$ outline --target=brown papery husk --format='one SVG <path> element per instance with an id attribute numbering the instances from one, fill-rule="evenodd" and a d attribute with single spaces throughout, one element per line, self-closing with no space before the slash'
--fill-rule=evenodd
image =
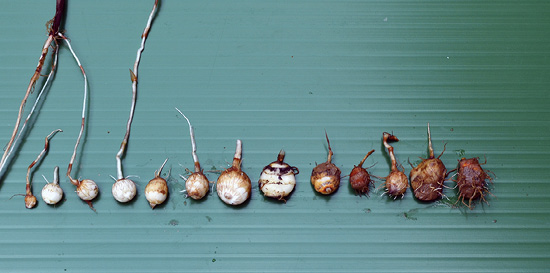
<path id="1" fill-rule="evenodd" d="M 312 171 L 311 178 L 311 182 L 317 192 L 327 195 L 335 192 L 339 188 L 341 171 L 337 166 L 330 162 L 325 162 L 316 166 Z"/>
<path id="2" fill-rule="evenodd" d="M 459 192 L 459 200 L 462 200 L 462 203 L 472 209 L 472 201 L 482 198 L 484 199 L 485 194 L 489 192 L 487 188 L 487 184 L 486 180 L 491 179 L 489 175 L 484 171 L 479 162 L 477 158 L 473 158 L 467 159 L 463 158 L 459 161 L 458 168 L 458 175 L 456 180 Z M 468 199 L 468 204 L 465 203 L 464 199 Z"/>
<path id="3" fill-rule="evenodd" d="M 392 171 L 386 178 L 385 186 L 388 194 L 393 197 L 399 197 L 404 195 L 408 187 L 408 183 L 409 183 L 407 176 L 403 172 L 399 171 Z"/>
<path id="4" fill-rule="evenodd" d="M 368 195 L 372 181 L 369 174 L 366 169 L 365 169 L 360 166 L 355 166 L 352 170 L 349 176 L 350 182 L 351 187 L 355 190 L 356 193 L 360 195 L 363 194 Z"/>
<path id="5" fill-rule="evenodd" d="M 433 201 L 443 197 L 443 184 L 447 174 L 446 168 L 442 161 L 438 158 L 432 158 L 428 159 L 423 159 L 423 161 L 410 171 L 411 187 L 416 198 L 422 201 Z"/>
<path id="6" fill-rule="evenodd" d="M 230 205 L 239 205 L 243 203 L 250 198 L 251 192 L 251 181 L 247 174 L 240 169 L 240 160 L 239 163 L 225 170 L 218 178 L 216 186 L 217 192 L 219 197 L 226 203 Z M 244 188 L 244 197 L 242 192 L 236 191 L 240 188 Z M 230 200 L 232 202 L 226 202 L 226 200 Z"/>
<path id="7" fill-rule="evenodd" d="M 198 200 L 202 199 L 205 196 L 209 189 L 209 181 L 207 177 L 201 172 L 195 172 L 190 175 L 187 179 L 186 183 L 187 195 L 193 199 Z M 199 183 L 201 184 L 201 188 L 195 187 L 192 185 L 194 183 Z"/>

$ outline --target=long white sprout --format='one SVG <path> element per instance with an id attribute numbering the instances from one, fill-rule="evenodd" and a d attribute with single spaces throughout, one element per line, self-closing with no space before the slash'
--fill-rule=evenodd
<path id="1" fill-rule="evenodd" d="M 138 68 L 142 53 L 145 47 L 145 42 L 148 36 L 158 5 L 158 0 L 155 1 L 153 8 L 150 14 L 145 28 L 143 33 L 141 37 L 142 38 L 140 47 L 137 51 L 136 60 L 134 64 L 133 70 L 134 71 L 130 70 L 132 85 L 132 100 L 129 117 L 127 122 L 125 135 L 121 144 L 120 149 L 116 155 L 117 169 L 117 179 L 123 179 L 124 177 L 122 170 L 122 156 L 123 156 L 128 142 L 132 120 L 134 115 L 137 95 Z"/>

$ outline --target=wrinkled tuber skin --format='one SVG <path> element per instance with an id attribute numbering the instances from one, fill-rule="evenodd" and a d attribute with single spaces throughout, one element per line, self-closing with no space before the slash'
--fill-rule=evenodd
<path id="1" fill-rule="evenodd" d="M 332 163 L 327 161 L 318 165 L 312 170 L 311 181 L 316 191 L 322 194 L 328 195 L 334 192 L 339 188 L 340 182 L 340 178 L 341 172 L 339 168 Z"/>
<path id="2" fill-rule="evenodd" d="M 408 182 L 409 182 L 406 175 L 402 171 L 396 170 L 398 171 L 393 171 L 387 176 L 386 180 L 385 185 L 387 192 L 390 196 L 396 197 L 404 195 L 408 187 Z"/>
<path id="3" fill-rule="evenodd" d="M 340 183 L 340 178 L 341 172 L 339 168 L 331 162 L 331 159 L 333 154 L 328 137 L 325 131 L 329 152 L 328 157 L 326 162 L 320 164 L 313 168 L 311 176 L 311 182 L 315 190 L 320 193 L 326 195 L 334 193 L 339 187 Z"/>
<path id="4" fill-rule="evenodd" d="M 370 175 L 366 169 L 362 167 L 364 162 L 375 150 L 371 150 L 362 160 L 358 165 L 353 168 L 349 176 L 350 184 L 357 194 L 361 195 L 364 194 L 368 196 L 370 188 L 372 181 Z"/>
<path id="5" fill-rule="evenodd" d="M 416 198 L 422 201 L 428 201 L 426 202 L 437 200 L 443 196 L 443 185 L 447 175 L 447 171 L 445 166 L 439 158 L 443 153 L 435 159 L 432 146 L 430 128 L 428 123 L 429 159 L 422 159 L 422 162 L 411 170 L 410 175 L 411 187 Z"/>
<path id="6" fill-rule="evenodd" d="M 411 187 L 416 198 L 423 201 L 432 201 L 438 199 L 442 196 L 443 185 L 444 179 L 445 181 L 447 171 L 445 166 L 439 158 L 431 158 L 429 159 L 425 159 L 416 167 L 412 169 L 410 173 Z"/>
<path id="7" fill-rule="evenodd" d="M 397 161 L 395 157 L 394 150 L 392 146 L 387 143 L 392 142 L 397 142 L 400 140 L 395 136 L 384 131 L 383 136 L 383 144 L 387 149 L 391 159 L 391 170 L 390 174 L 386 177 L 385 186 L 387 192 L 389 196 L 395 198 L 399 197 L 403 197 L 409 185 L 408 179 L 404 172 L 398 168 Z"/>
<path id="8" fill-rule="evenodd" d="M 462 158 L 458 164 L 458 174 L 456 182 L 457 182 L 459 194 L 459 200 L 471 209 L 473 209 L 472 202 L 473 201 L 481 198 L 485 200 L 484 195 L 489 192 L 487 188 L 487 184 L 486 180 L 490 180 L 491 178 L 483 169 L 480 164 L 477 158 L 469 158 L 471 159 Z M 468 204 L 465 203 L 464 199 L 468 199 Z"/>

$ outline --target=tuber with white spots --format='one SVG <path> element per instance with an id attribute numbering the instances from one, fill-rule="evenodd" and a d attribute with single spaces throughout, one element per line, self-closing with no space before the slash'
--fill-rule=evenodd
<path id="1" fill-rule="evenodd" d="M 168 160 L 167 158 L 158 170 L 154 174 L 155 177 L 151 180 L 149 182 L 145 188 L 145 196 L 151 207 L 153 209 L 158 205 L 163 203 L 167 199 L 168 193 L 168 188 L 167 183 L 165 179 L 161 177 L 162 170 Z"/>
<path id="2" fill-rule="evenodd" d="M 278 155 L 277 160 L 264 167 L 262 171 L 258 182 L 259 188 L 264 194 L 264 196 L 274 198 L 286 202 L 285 197 L 289 196 L 296 186 L 296 179 L 295 177 L 299 172 L 298 168 L 291 166 L 284 162 L 285 151 L 281 150 Z"/>

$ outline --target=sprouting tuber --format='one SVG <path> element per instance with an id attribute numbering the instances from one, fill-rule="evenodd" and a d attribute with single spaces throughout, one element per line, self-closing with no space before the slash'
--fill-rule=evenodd
<path id="1" fill-rule="evenodd" d="M 362 167 L 362 166 L 365 161 L 375 150 L 369 151 L 356 167 L 355 165 L 349 176 L 350 184 L 352 188 L 356 193 L 360 195 L 364 194 L 368 196 L 369 192 L 372 182 L 370 175 L 366 169 Z"/>
<path id="2" fill-rule="evenodd" d="M 278 155 L 277 160 L 264 167 L 262 171 L 258 182 L 259 188 L 264 194 L 266 196 L 287 202 L 285 198 L 294 190 L 296 183 L 296 179 L 295 177 L 299 172 L 298 168 L 291 166 L 284 162 L 285 151 L 281 150 Z"/>
<path id="3" fill-rule="evenodd" d="M 57 129 L 53 131 L 45 138 L 45 144 L 43 149 L 39 154 L 35 160 L 28 166 L 26 178 L 26 187 L 25 204 L 26 208 L 31 209 L 35 207 L 37 202 L 37 201 L 36 197 L 32 194 L 32 187 L 30 175 L 32 167 L 36 165 L 37 163 L 41 158 L 48 150 L 49 146 L 49 139 L 54 136 L 57 132 L 61 132 L 63 130 L 59 129 Z"/>
<path id="4" fill-rule="evenodd" d="M 408 187 L 408 179 L 404 172 L 398 168 L 397 161 L 395 156 L 393 147 L 388 143 L 400 141 L 395 135 L 384 132 L 383 135 L 383 143 L 386 148 L 387 149 L 391 159 L 391 172 L 386 178 L 384 187 L 386 188 L 386 191 L 389 196 L 395 198 L 399 197 L 403 197 Z"/>
<path id="5" fill-rule="evenodd" d="M 53 182 L 51 183 L 47 183 L 43 188 L 41 192 L 42 200 L 43 198 L 44 202 L 50 205 L 54 205 L 58 203 L 63 197 L 63 191 L 61 187 L 59 185 L 59 168 L 57 165 L 54 169 Z M 48 182 L 47 179 L 46 182 Z"/>
<path id="6" fill-rule="evenodd" d="M 421 158 L 422 162 L 412 169 L 410 173 L 411 187 L 416 198 L 422 201 L 433 201 L 442 197 L 443 195 L 443 185 L 447 175 L 446 167 L 440 159 L 441 156 L 445 150 L 436 158 L 434 156 L 434 152 L 432 147 L 432 143 L 429 122 L 428 124 L 428 136 L 429 158 L 425 159 Z"/>
<path id="7" fill-rule="evenodd" d="M 89 179 L 85 179 L 81 180 L 73 178 L 71 174 L 78 147 L 80 142 L 83 135 L 84 130 L 86 122 L 86 112 L 88 97 L 88 85 L 87 76 L 83 67 L 79 59 L 76 54 L 73 50 L 69 39 L 64 36 L 60 33 L 59 35 L 63 38 L 79 67 L 83 76 L 84 80 L 84 94 L 83 99 L 80 130 L 75 145 L 72 156 L 69 163 L 67 170 L 67 176 L 72 184 L 76 186 L 76 192 L 79 197 L 88 204 L 91 209 L 95 211 L 95 210 L 91 201 L 98 195 L 99 189 L 97 185 L 93 180 Z"/>
<path id="8" fill-rule="evenodd" d="M 168 188 L 167 183 L 165 179 L 161 177 L 162 170 L 168 160 L 166 159 L 159 169 L 154 174 L 155 177 L 151 180 L 149 182 L 145 188 L 145 196 L 151 207 L 153 209 L 158 205 L 163 203 L 166 199 L 168 195 Z"/>
<path id="9" fill-rule="evenodd" d="M 458 200 L 459 200 L 470 209 L 473 209 L 472 201 L 479 199 L 481 199 L 486 202 L 485 196 L 489 191 L 487 183 L 487 180 L 491 181 L 492 179 L 482 167 L 477 158 L 463 158 L 459 161 L 458 166 L 457 179 L 454 181 L 457 183 L 459 194 Z M 469 202 L 466 204 L 465 200 Z"/>
<path id="10" fill-rule="evenodd" d="M 133 118 L 137 97 L 138 69 L 142 53 L 144 49 L 146 39 L 147 39 L 158 5 L 158 0 L 156 0 L 150 14 L 145 28 L 141 36 L 141 44 L 137 51 L 137 55 L 134 63 L 133 72 L 131 69 L 130 72 L 132 87 L 132 101 L 129 116 L 126 127 L 126 132 L 118 152 L 116 155 L 117 167 L 117 178 L 112 187 L 112 196 L 119 202 L 128 202 L 134 198 L 137 192 L 135 183 L 123 175 L 122 168 L 122 160 L 129 138 L 131 125 Z"/>
<path id="11" fill-rule="evenodd" d="M 236 145 L 236 150 L 231 167 L 222 172 L 217 181 L 216 186 L 217 193 L 220 199 L 225 203 L 229 205 L 239 205 L 248 200 L 251 194 L 251 182 L 246 173 L 241 170 L 242 152 L 242 142 L 239 138 Z"/>
<path id="12" fill-rule="evenodd" d="M 339 187 L 340 183 L 340 179 L 341 172 L 339 168 L 331 162 L 333 154 L 328 136 L 325 130 L 325 134 L 328 146 L 329 151 L 327 161 L 323 163 L 317 165 L 313 168 L 311 176 L 311 182 L 313 186 L 316 191 L 322 194 L 327 195 L 334 193 Z"/>
<path id="13" fill-rule="evenodd" d="M 187 194 L 187 196 L 193 199 L 198 200 L 202 199 L 208 192 L 210 187 L 210 183 L 208 179 L 204 174 L 199 162 L 197 154 L 196 142 L 195 141 L 194 130 L 188 118 L 177 108 L 175 108 L 186 120 L 188 124 L 189 128 L 190 136 L 192 147 L 192 155 L 194 163 L 194 170 L 189 177 L 185 177 L 180 175 L 185 181 L 185 190 L 184 190 Z"/>

